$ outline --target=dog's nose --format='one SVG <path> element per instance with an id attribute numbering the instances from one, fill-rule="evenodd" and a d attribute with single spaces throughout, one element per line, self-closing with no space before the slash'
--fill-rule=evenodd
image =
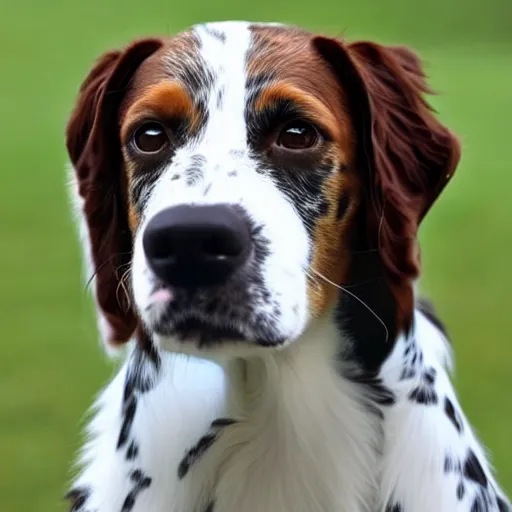
<path id="1" fill-rule="evenodd" d="M 197 206 L 182 205 L 161 211 L 150 220 L 143 235 L 143 245 L 149 266 L 164 283 L 174 287 L 191 288 L 221 285 L 246 262 L 251 252 L 251 236 L 249 224 L 241 212 L 227 205 Z"/>

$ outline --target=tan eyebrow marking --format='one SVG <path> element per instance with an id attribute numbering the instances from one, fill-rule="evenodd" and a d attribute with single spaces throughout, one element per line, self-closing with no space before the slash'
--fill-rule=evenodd
<path id="1" fill-rule="evenodd" d="M 159 118 L 180 117 L 190 119 L 189 131 L 193 133 L 198 129 L 202 117 L 198 109 L 194 104 L 193 100 L 184 84 L 176 80 L 169 80 L 148 88 L 142 93 L 141 98 L 136 101 L 128 110 L 123 121 L 121 131 L 121 141 L 125 144 L 129 133 L 129 129 L 136 121 L 144 116 L 151 115 Z"/>
<path id="2" fill-rule="evenodd" d="M 341 137 L 339 123 L 331 111 L 321 100 L 293 85 L 285 83 L 277 83 L 264 88 L 258 96 L 255 103 L 256 110 L 260 111 L 281 100 L 289 100 L 301 107 L 308 116 L 310 116 L 312 121 L 317 122 L 319 126 L 324 127 L 336 141 Z"/>

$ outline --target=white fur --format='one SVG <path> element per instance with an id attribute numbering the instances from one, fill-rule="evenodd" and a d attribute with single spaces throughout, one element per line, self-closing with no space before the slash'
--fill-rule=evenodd
<path id="1" fill-rule="evenodd" d="M 418 382 L 398 380 L 404 340 L 400 340 L 380 373 L 384 383 L 397 394 L 397 403 L 386 409 L 382 425 L 364 406 L 368 398 L 357 385 L 342 377 L 344 368 L 333 353 L 339 343 L 330 317 L 315 323 L 303 337 L 286 349 L 226 363 L 225 368 L 190 357 L 162 353 L 164 373 L 154 389 L 140 396 L 132 432 L 140 447 L 140 460 L 128 462 L 116 447 L 121 421 L 121 406 L 126 366 L 104 391 L 98 403 L 99 411 L 91 426 L 92 441 L 84 451 L 85 469 L 76 484 L 93 490 L 88 507 L 99 512 L 119 511 L 130 488 L 129 473 L 139 467 L 154 480 L 140 495 L 132 511 L 173 512 L 205 510 L 209 496 L 216 495 L 216 510 L 224 512 L 333 512 L 384 512 L 389 503 L 400 503 L 406 512 L 469 512 L 477 488 L 466 483 L 465 499 L 459 501 L 456 496 L 457 476 L 443 472 L 444 458 L 447 452 L 464 457 L 469 447 L 476 453 L 496 491 L 501 493 L 485 460 L 485 456 L 462 413 L 444 366 L 449 356 L 444 337 L 417 312 L 415 335 L 420 349 L 425 352 L 425 364 L 437 369 L 436 391 L 451 398 L 463 420 L 463 435 L 458 435 L 444 414 L 442 404 L 426 406 L 411 402 L 407 396 Z M 219 438 L 182 481 L 177 478 L 177 468 L 183 456 L 208 430 L 208 424 L 218 417 L 234 418 L 239 422 L 225 428 Z"/>
<path id="2" fill-rule="evenodd" d="M 147 264 L 142 246 L 142 235 L 149 220 L 159 212 L 167 208 L 184 204 L 204 205 L 211 204 L 234 204 L 242 207 L 257 225 L 262 227 L 262 236 L 271 241 L 270 254 L 266 259 L 263 270 L 265 286 L 270 291 L 270 300 L 258 303 L 255 309 L 273 323 L 277 332 L 284 338 L 293 340 L 303 331 L 308 320 L 306 274 L 309 247 L 304 225 L 291 203 L 268 176 L 256 169 L 256 163 L 250 156 L 247 141 L 247 129 L 244 116 L 245 108 L 246 55 L 252 43 L 247 23 L 231 22 L 196 27 L 195 31 L 201 43 L 201 57 L 214 77 L 214 84 L 209 96 L 208 121 L 198 140 L 192 140 L 178 149 L 171 163 L 152 188 L 135 241 L 132 275 L 135 300 L 142 319 L 150 330 L 162 312 L 161 306 L 149 307 L 150 297 L 156 281 Z M 194 155 L 203 155 L 206 159 L 202 178 L 193 185 L 187 184 L 183 174 L 189 166 Z M 162 347 L 175 350 L 179 348 L 172 338 L 157 337 L 156 341 Z M 207 32 L 206 28 L 221 30 L 226 37 L 226 41 L 221 43 Z M 281 314 L 278 322 L 272 317 L 271 304 L 275 301 L 280 304 Z M 224 89 L 224 100 L 219 108 L 216 103 L 218 89 Z M 182 179 L 171 179 L 179 173 Z M 236 176 L 229 175 L 235 169 Z"/>

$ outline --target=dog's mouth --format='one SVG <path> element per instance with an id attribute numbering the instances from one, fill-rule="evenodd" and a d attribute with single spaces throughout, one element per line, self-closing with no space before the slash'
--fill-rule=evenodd
<path id="1" fill-rule="evenodd" d="M 148 327 L 157 335 L 172 338 L 181 345 L 193 345 L 197 348 L 213 348 L 227 344 L 237 344 L 242 343 L 268 347 L 281 345 L 286 341 L 278 334 L 274 318 L 266 318 L 260 314 L 256 314 L 253 305 L 239 297 L 234 299 L 224 292 L 212 294 L 198 291 L 192 294 L 177 290 L 172 290 L 159 286 L 152 294 L 149 309 L 155 309 L 155 314 Z"/>
<path id="2" fill-rule="evenodd" d="M 154 329 L 157 334 L 176 338 L 179 343 L 192 343 L 199 348 L 211 348 L 229 342 L 233 343 L 250 341 L 241 329 L 229 325 L 228 322 L 215 322 L 191 316 L 185 316 L 174 321 L 168 318 L 156 325 Z"/>

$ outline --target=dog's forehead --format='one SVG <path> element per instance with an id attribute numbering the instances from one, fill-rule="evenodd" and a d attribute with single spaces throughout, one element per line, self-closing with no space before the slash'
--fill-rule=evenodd
<path id="1" fill-rule="evenodd" d="M 264 85 L 270 81 L 282 81 L 296 86 L 322 98 L 336 110 L 340 108 L 340 86 L 328 65 L 315 50 L 312 43 L 314 35 L 297 27 L 274 24 L 258 24 L 242 22 L 220 22 L 197 25 L 175 36 L 165 39 L 162 48 L 145 61 L 134 75 L 129 92 L 125 100 L 125 105 L 135 101 L 141 91 L 166 80 L 180 80 L 196 99 L 205 97 L 215 89 L 229 82 L 231 91 L 236 88 L 249 89 L 256 84 Z"/>

